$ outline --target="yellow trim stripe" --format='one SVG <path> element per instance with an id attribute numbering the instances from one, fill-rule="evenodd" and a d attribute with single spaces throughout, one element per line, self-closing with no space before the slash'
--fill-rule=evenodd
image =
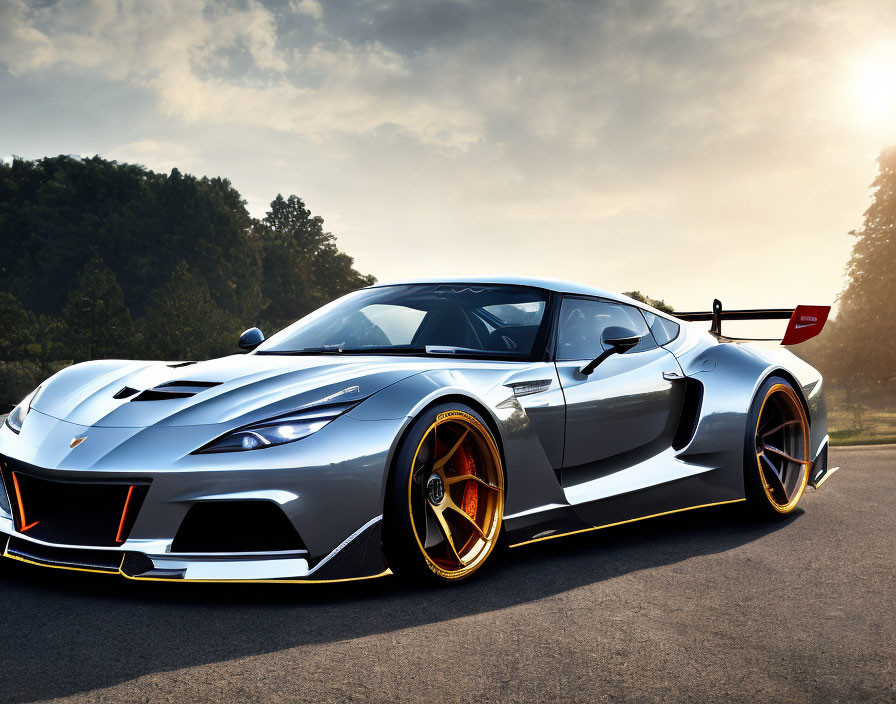
<path id="1" fill-rule="evenodd" d="M 192 579 L 148 577 L 136 577 L 125 574 L 121 569 L 124 559 L 124 553 L 122 557 L 122 562 L 117 570 L 103 570 L 63 565 L 52 564 L 28 559 L 17 555 L 11 554 L 4 548 L 3 557 L 32 565 L 54 569 L 120 576 L 136 581 L 150 581 L 176 583 L 258 583 L 273 584 L 277 583 L 294 584 L 325 584 L 369 580 L 383 577 L 393 573 L 388 569 L 376 575 L 327 580 L 301 579 Z"/>
<path id="2" fill-rule="evenodd" d="M 746 497 L 741 499 L 729 500 L 698 505 L 677 509 L 630 519 L 602 525 L 580 529 L 564 533 L 553 534 L 532 539 L 508 546 L 514 548 L 547 540 L 593 531 L 639 521 L 662 516 L 686 511 L 714 506 L 737 503 L 746 501 Z"/>
<path id="3" fill-rule="evenodd" d="M 120 573 L 120 565 L 118 571 L 112 569 L 108 570 L 93 569 L 89 568 L 53 564 L 31 560 L 18 555 L 11 554 L 4 549 L 3 557 L 33 565 L 55 569 L 59 569 L 71 571 L 85 572 L 101 574 L 116 575 Z M 121 559 L 123 563 L 124 555 Z"/>
<path id="4" fill-rule="evenodd" d="M 243 584 L 326 584 L 361 581 L 380 578 L 392 574 L 391 569 L 387 569 L 376 575 L 327 580 L 301 579 L 185 579 L 179 578 L 175 579 L 169 578 L 129 576 L 122 572 L 121 575 L 127 579 L 137 581 L 149 581 L 175 583 L 220 583 Z"/>

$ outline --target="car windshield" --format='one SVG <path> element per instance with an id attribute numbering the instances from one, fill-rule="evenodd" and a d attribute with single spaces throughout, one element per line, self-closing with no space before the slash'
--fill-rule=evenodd
<path id="1" fill-rule="evenodd" d="M 348 354 L 352 353 L 417 354 L 527 358 L 531 355 L 545 313 L 547 293 L 540 289 L 507 285 L 443 284 L 408 284 L 363 289 L 336 300 L 281 331 L 259 346 L 257 352 L 263 354 Z"/>

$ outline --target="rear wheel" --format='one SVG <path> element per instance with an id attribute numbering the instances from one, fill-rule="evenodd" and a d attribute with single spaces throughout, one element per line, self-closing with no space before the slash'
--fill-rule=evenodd
<path id="1" fill-rule="evenodd" d="M 414 421 L 397 454 L 389 484 L 385 517 L 384 547 L 390 568 L 401 576 L 449 581 L 463 579 L 481 568 L 497 544 L 500 536 L 504 509 L 504 475 L 500 454 L 493 436 L 482 419 L 473 409 L 461 404 L 431 408 Z"/>
<path id="2" fill-rule="evenodd" d="M 747 499 L 756 511 L 767 516 L 782 516 L 793 512 L 807 485 L 810 465 L 809 452 L 810 435 L 807 415 L 800 399 L 793 387 L 782 377 L 770 377 L 761 387 L 751 410 L 747 431 L 744 464 Z"/>

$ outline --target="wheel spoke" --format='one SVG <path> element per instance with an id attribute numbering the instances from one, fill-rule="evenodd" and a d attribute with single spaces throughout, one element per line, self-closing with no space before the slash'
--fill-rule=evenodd
<path id="1" fill-rule="evenodd" d="M 430 505 L 431 510 L 449 546 L 451 551 L 459 564 L 463 565 L 466 564 L 459 554 L 456 548 L 452 532 L 443 514 L 443 510 L 438 507 L 434 507 Z"/>
<path id="2" fill-rule="evenodd" d="M 783 451 L 775 447 L 768 444 L 763 444 L 763 450 L 776 454 L 792 462 L 803 465 L 808 464 L 806 461 L 798 459 L 789 455 Z"/>
<path id="3" fill-rule="evenodd" d="M 485 539 L 485 533 L 473 519 L 446 494 L 445 503 L 445 507 L 454 511 L 458 515 L 462 517 L 479 536 L 481 538 Z"/>
<path id="4" fill-rule="evenodd" d="M 459 448 L 469 432 L 469 428 L 465 428 L 464 431 L 451 449 L 442 457 L 434 463 L 434 469 L 439 470 L 447 464 Z"/>
<path id="5" fill-rule="evenodd" d="M 782 471 L 778 469 L 764 453 L 759 453 L 757 456 L 767 464 L 771 471 L 771 482 L 772 488 L 781 491 L 787 502 L 789 499 L 789 495 L 783 482 Z"/>
<path id="6" fill-rule="evenodd" d="M 764 432 L 759 435 L 764 439 L 768 436 L 773 434 L 779 431 L 785 427 L 791 425 L 799 425 L 801 421 L 797 420 L 791 420 L 780 424 L 770 430 Z"/>
<path id="7" fill-rule="evenodd" d="M 429 549 L 440 544 L 445 541 L 445 537 L 434 516 L 432 508 L 427 501 L 427 508 L 424 512 L 425 518 L 425 525 L 424 548 Z"/>
<path id="8" fill-rule="evenodd" d="M 481 478 L 475 475 L 457 475 L 449 477 L 443 477 L 443 480 L 446 486 L 451 486 L 460 482 L 473 481 L 488 489 L 495 491 L 499 491 L 499 488 L 487 482 Z"/>

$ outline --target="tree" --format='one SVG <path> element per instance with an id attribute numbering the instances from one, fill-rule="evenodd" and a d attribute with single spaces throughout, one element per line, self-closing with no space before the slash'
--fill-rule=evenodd
<path id="1" fill-rule="evenodd" d="M 0 163 L 0 293 L 0 323 L 7 322 L 0 336 L 0 361 L 36 362 L 39 374 L 49 373 L 65 361 L 109 356 L 200 358 L 230 351 L 239 330 L 264 321 L 279 328 L 336 297 L 375 281 L 353 269 L 353 259 L 337 248 L 334 237 L 296 195 L 276 197 L 263 220 L 251 218 L 242 197 L 225 178 L 196 177 L 174 169 L 164 175 L 139 166 L 94 158 L 62 156 Z"/>
<path id="2" fill-rule="evenodd" d="M 674 313 L 674 308 L 660 299 L 654 299 L 636 290 L 624 293 L 626 295 L 640 302 L 667 313 Z"/>
<path id="3" fill-rule="evenodd" d="M 171 360 L 198 360 L 222 355 L 234 350 L 240 327 L 236 320 L 214 303 L 207 283 L 200 275 L 191 273 L 186 263 L 181 261 L 175 268 L 169 279 L 153 296 L 154 302 L 142 324 L 147 351 L 151 356 Z"/>
<path id="4" fill-rule="evenodd" d="M 325 231 L 323 218 L 312 215 L 301 199 L 293 194 L 285 199 L 278 194 L 265 218 L 258 224 L 256 231 L 263 248 L 264 285 L 261 293 L 270 302 L 264 314 L 277 328 L 288 324 L 334 298 L 374 282 L 375 278 L 362 275 L 353 268 L 353 259 L 337 249 L 332 234 Z"/>
<path id="5" fill-rule="evenodd" d="M 133 327 L 129 310 L 124 302 L 124 295 L 114 275 L 99 256 L 94 256 L 83 269 L 76 286 L 69 294 L 62 316 L 65 327 L 65 340 L 73 359 L 86 360 L 115 356 L 125 356 L 130 353 L 133 341 Z"/>
<path id="6" fill-rule="evenodd" d="M 827 333 L 821 347 L 815 354 L 819 364 L 833 382 L 845 388 L 851 403 L 854 392 L 879 388 L 893 375 L 896 368 L 896 351 L 892 343 L 896 336 L 896 323 L 890 311 L 890 303 L 896 294 L 896 146 L 883 150 L 878 159 L 879 172 L 871 185 L 874 190 L 871 206 L 865 211 L 862 228 L 848 233 L 856 238 L 847 270 L 847 285 L 839 297 L 839 309 L 836 322 Z"/>
<path id="7" fill-rule="evenodd" d="M 20 360 L 27 355 L 27 348 L 33 341 L 31 325 L 31 318 L 28 312 L 14 295 L 4 292 L 0 292 L 0 361 Z"/>

